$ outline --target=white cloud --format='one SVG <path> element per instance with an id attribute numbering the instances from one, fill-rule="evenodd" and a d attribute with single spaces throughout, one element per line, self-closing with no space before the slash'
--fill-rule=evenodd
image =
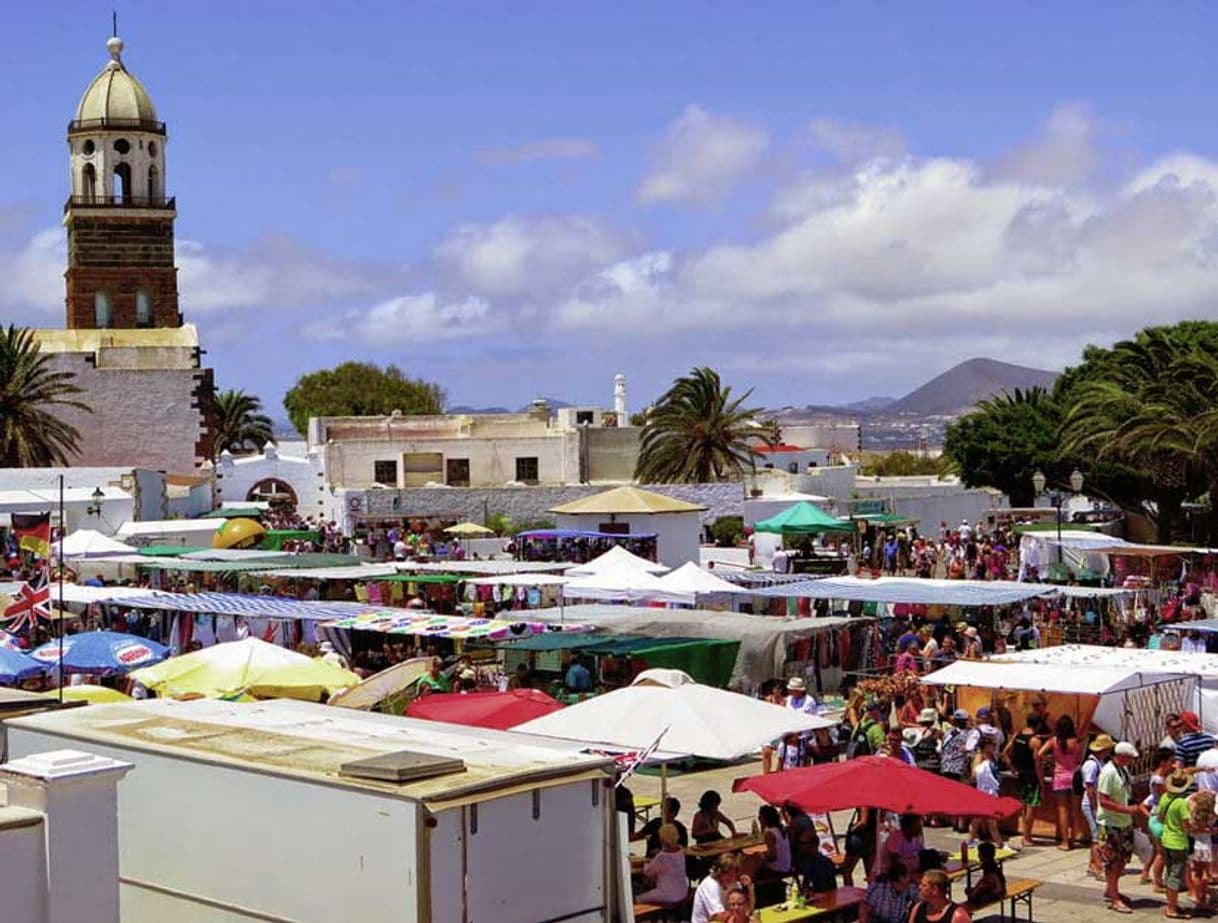
<path id="1" fill-rule="evenodd" d="M 706 202 L 721 198 L 735 182 L 757 170 L 769 145 L 769 135 L 764 129 L 724 116 L 714 114 L 697 105 L 690 105 L 669 127 L 657 151 L 651 172 L 643 179 L 636 193 L 637 200 L 644 203 L 685 201 Z"/>
<path id="2" fill-rule="evenodd" d="M 1088 107 L 1079 103 L 1070 103 L 1055 108 L 1043 126 L 1040 135 L 1029 144 L 1018 147 L 999 160 L 995 170 L 1000 176 L 1037 183 L 1070 184 L 1086 180 L 1093 172 L 1099 161 L 1095 124 Z"/>
<path id="3" fill-rule="evenodd" d="M 625 249 L 624 237 L 590 218 L 578 216 L 532 218 L 509 217 L 488 225 L 469 225 L 459 228 L 436 248 L 435 255 L 441 267 L 457 283 L 475 292 L 490 295 L 545 295 L 575 282 L 585 274 L 620 257 Z"/>
<path id="4" fill-rule="evenodd" d="M 544 139 L 485 149 L 478 154 L 478 160 L 485 164 L 508 164 L 552 160 L 584 160 L 595 159 L 600 156 L 600 148 L 593 142 L 584 138 L 565 137 Z"/>
<path id="5" fill-rule="evenodd" d="M 306 325 L 304 332 L 306 337 L 319 340 L 353 341 L 377 347 L 483 336 L 498 329 L 500 325 L 492 316 L 489 303 L 478 297 L 469 297 L 459 300 L 444 300 L 434 292 L 400 296 L 381 302 L 365 310 L 350 311 L 337 320 L 319 320 Z"/>
<path id="6" fill-rule="evenodd" d="M 66 236 L 62 228 L 53 228 L 37 232 L 15 250 L 0 253 L 0 308 L 5 314 L 16 315 L 18 320 L 31 314 L 37 315 L 32 324 L 45 325 L 49 316 L 64 316 L 65 283 L 63 277 L 67 261 Z"/>
<path id="7" fill-rule="evenodd" d="M 830 118 L 818 118 L 809 125 L 809 134 L 814 144 L 843 162 L 854 163 L 879 157 L 896 158 L 905 154 L 905 144 L 901 135 L 891 129 L 880 126 L 851 122 Z"/>

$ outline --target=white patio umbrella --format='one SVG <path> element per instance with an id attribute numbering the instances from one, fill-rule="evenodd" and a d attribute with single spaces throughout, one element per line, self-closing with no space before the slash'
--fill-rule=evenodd
<path id="1" fill-rule="evenodd" d="M 514 731 L 642 752 L 656 743 L 663 753 L 733 761 L 786 734 L 832 727 L 833 721 L 711 686 L 699 684 L 681 670 L 653 669 L 641 672 L 630 686 L 600 695 L 515 727 Z"/>

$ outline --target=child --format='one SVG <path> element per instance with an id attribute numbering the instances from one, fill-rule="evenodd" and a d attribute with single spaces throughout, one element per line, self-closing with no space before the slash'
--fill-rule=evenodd
<path id="1" fill-rule="evenodd" d="M 1006 886 L 1005 877 L 995 858 L 997 850 L 992 842 L 984 841 L 978 845 L 977 850 L 981 868 L 981 876 L 975 884 L 967 890 L 968 905 L 972 908 L 977 908 L 1003 899 L 1006 894 Z"/>
<path id="2" fill-rule="evenodd" d="M 1143 802 L 1148 817 L 1153 820 L 1157 819 L 1158 808 L 1165 790 L 1164 786 L 1166 777 L 1173 770 L 1174 750 L 1160 747 L 1155 753 L 1149 787 L 1149 793 Z M 1162 879 L 1165 860 L 1165 855 L 1161 840 L 1162 827 L 1161 822 L 1149 824 L 1149 833 L 1154 849 L 1151 860 L 1144 866 L 1140 880 L 1142 884 L 1153 883 L 1154 889 L 1161 892 L 1164 888 Z"/>
<path id="3" fill-rule="evenodd" d="M 998 798 L 1000 786 L 996 756 L 997 738 L 984 733 L 973 761 L 973 777 L 976 788 L 980 791 Z M 1003 845 L 996 819 L 990 818 L 975 818 L 973 822 L 973 835 L 975 839 L 987 839 L 1001 849 Z"/>
<path id="4" fill-rule="evenodd" d="M 1190 809 L 1188 829 L 1193 841 L 1193 847 L 1190 859 L 1192 894 L 1197 907 L 1208 908 L 1208 892 L 1210 880 L 1210 868 L 1213 858 L 1212 837 L 1215 821 L 1215 794 L 1209 791 L 1198 791 L 1189 798 Z"/>

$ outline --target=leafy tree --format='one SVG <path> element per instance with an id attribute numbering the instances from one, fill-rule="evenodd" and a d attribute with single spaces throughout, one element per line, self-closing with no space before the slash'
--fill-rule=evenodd
<path id="1" fill-rule="evenodd" d="M 225 450 L 235 453 L 245 452 L 250 446 L 260 453 L 273 436 L 272 423 L 269 417 L 262 413 L 261 398 L 231 389 L 216 394 L 214 399 L 215 451 L 216 457 Z"/>
<path id="2" fill-rule="evenodd" d="M 733 399 L 731 386 L 724 387 L 717 372 L 707 367 L 700 367 L 677 379 L 647 415 L 640 438 L 640 451 L 635 473 L 636 480 L 647 483 L 699 483 L 734 479 L 742 476 L 746 467 L 753 467 L 757 454 L 754 443 L 776 443 L 781 438 L 776 422 L 757 419 L 761 409 L 742 406 L 752 393 L 752 389 Z"/>
<path id="3" fill-rule="evenodd" d="M 949 464 L 944 458 L 934 458 L 899 450 L 865 458 L 859 473 L 870 476 L 942 475 Z"/>
<path id="4" fill-rule="evenodd" d="M 57 417 L 53 411 L 57 408 L 70 408 L 92 413 L 91 407 L 72 396 L 83 393 L 83 389 L 76 385 L 74 373 L 52 370 L 50 357 L 42 354 L 31 330 L 10 325 L 7 329 L 0 328 L 0 467 L 45 467 L 67 464 L 70 456 L 78 454 L 79 433 L 76 428 Z"/>
<path id="5" fill-rule="evenodd" d="M 1031 477 L 1039 468 L 1051 481 L 1062 480 L 1058 455 L 1058 437 L 1061 419 L 1060 405 L 1045 388 L 1034 387 L 1026 390 L 1020 389 L 979 402 L 975 411 L 960 418 L 948 426 L 945 438 L 944 453 L 968 487 L 994 487 L 1006 493 L 1014 506 L 1031 506 L 1035 498 Z"/>
<path id="6" fill-rule="evenodd" d="M 399 411 L 403 414 L 437 414 L 443 412 L 446 396 L 445 392 L 439 385 L 422 380 L 408 377 L 394 364 L 381 369 L 376 364 L 348 361 L 332 369 L 313 372 L 302 376 L 284 397 L 284 406 L 294 427 L 304 435 L 311 417 L 338 416 L 377 416 Z"/>

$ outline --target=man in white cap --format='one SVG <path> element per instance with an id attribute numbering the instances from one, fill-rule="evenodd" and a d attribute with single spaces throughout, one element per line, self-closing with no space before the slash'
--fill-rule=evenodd
<path id="1" fill-rule="evenodd" d="M 1133 912 L 1119 890 L 1120 879 L 1133 851 L 1134 818 L 1144 811 L 1140 804 L 1131 804 L 1132 781 L 1127 768 L 1138 756 L 1138 750 L 1128 741 L 1121 741 L 1114 747 L 1112 757 L 1100 773 L 1097 786 L 1099 804 L 1096 816 L 1100 845 L 1100 855 L 1103 865 L 1106 884 L 1105 898 L 1113 911 L 1124 914 Z"/>
<path id="2" fill-rule="evenodd" d="M 807 692 L 806 684 L 803 678 L 796 676 L 789 679 L 787 685 L 786 707 L 796 711 L 811 715 L 819 714 L 819 705 L 815 698 Z"/>

